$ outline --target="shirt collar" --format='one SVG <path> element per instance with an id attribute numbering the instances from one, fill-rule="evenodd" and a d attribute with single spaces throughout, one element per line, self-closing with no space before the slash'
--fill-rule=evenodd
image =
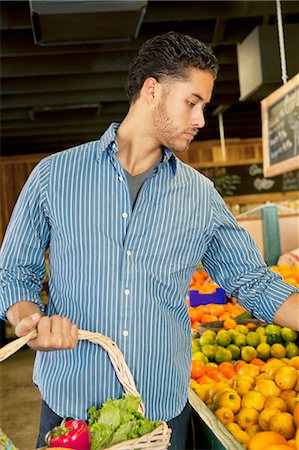
<path id="1" fill-rule="evenodd" d="M 100 138 L 99 143 L 97 154 L 97 160 L 99 160 L 101 156 L 104 152 L 109 150 L 113 153 L 117 153 L 117 146 L 112 144 L 116 144 L 116 133 L 118 128 L 120 124 L 115 122 L 113 122 Z M 162 162 L 163 163 L 169 162 L 171 166 L 174 173 L 176 173 L 177 163 L 175 155 L 171 151 L 170 149 L 164 147 L 164 154 Z"/>

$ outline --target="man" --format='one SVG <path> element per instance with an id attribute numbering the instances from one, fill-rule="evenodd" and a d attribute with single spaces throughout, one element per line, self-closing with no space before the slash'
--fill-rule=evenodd
<path id="1" fill-rule="evenodd" d="M 15 327 L 16 336 L 22 336 L 37 327 L 38 335 L 29 345 L 37 351 L 34 372 L 34 383 L 39 387 L 43 400 L 39 446 L 43 444 L 44 434 L 65 416 L 85 418 L 90 405 L 100 406 L 107 397 L 118 398 L 123 394 L 105 351 L 90 343 L 78 341 L 78 328 L 100 332 L 112 338 L 122 351 L 145 403 L 147 418 L 167 421 L 173 430 L 172 448 L 185 448 L 189 412 L 187 402 L 191 353 L 189 317 L 185 299 L 190 281 L 198 262 L 202 261 L 212 278 L 226 289 L 227 295 L 234 295 L 245 308 L 264 320 L 277 322 L 298 329 L 298 293 L 267 268 L 250 236 L 239 227 L 210 181 L 175 157 L 170 150 L 185 152 L 198 130 L 204 126 L 204 109 L 210 100 L 218 68 L 216 57 L 204 44 L 190 37 L 170 32 L 145 42 L 134 60 L 129 72 L 126 88 L 130 101 L 128 114 L 120 125 L 113 123 L 99 140 L 47 157 L 34 169 L 19 198 L 6 234 L 2 250 L 2 318 L 6 317 Z M 44 273 L 43 255 L 46 247 L 50 247 L 49 303 L 46 316 L 41 316 L 41 304 L 38 294 Z"/>

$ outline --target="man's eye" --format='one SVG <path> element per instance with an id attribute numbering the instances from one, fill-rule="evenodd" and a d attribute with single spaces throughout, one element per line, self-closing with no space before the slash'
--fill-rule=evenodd
<path id="1" fill-rule="evenodd" d="M 188 102 L 188 106 L 193 107 L 195 106 L 195 103 L 188 101 L 187 104 Z"/>

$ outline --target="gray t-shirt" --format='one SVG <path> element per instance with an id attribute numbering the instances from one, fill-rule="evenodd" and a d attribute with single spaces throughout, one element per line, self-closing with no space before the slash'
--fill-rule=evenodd
<path id="1" fill-rule="evenodd" d="M 132 175 L 124 169 L 125 174 L 127 179 L 128 185 L 129 190 L 131 198 L 132 207 L 133 209 L 139 192 L 143 184 L 152 174 L 156 172 L 161 160 L 160 160 L 156 162 L 151 166 L 151 167 L 144 172 L 140 174 L 136 175 Z"/>

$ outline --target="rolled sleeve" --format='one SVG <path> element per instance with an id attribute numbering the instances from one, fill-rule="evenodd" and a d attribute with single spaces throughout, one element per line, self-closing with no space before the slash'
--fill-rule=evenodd
<path id="1" fill-rule="evenodd" d="M 25 184 L 17 201 L 9 223 L 1 249 L 0 256 L 0 315 L 1 319 L 5 320 L 7 309 L 19 301 L 30 301 L 39 305 L 42 311 L 44 307 L 39 294 L 42 287 L 42 283 L 45 273 L 45 268 L 44 253 L 48 245 L 49 237 L 49 229 L 45 205 L 45 198 L 43 186 L 47 177 L 43 174 L 43 184 L 41 181 L 41 168 L 45 169 L 45 163 L 40 163 L 33 171 Z"/>

